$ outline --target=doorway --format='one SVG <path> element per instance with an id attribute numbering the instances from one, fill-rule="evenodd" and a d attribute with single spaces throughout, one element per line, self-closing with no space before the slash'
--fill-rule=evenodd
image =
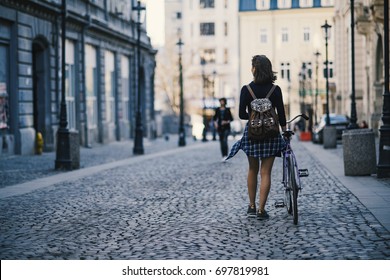
<path id="1" fill-rule="evenodd" d="M 43 150 L 47 152 L 53 150 L 53 145 L 54 143 L 51 125 L 50 90 L 50 76 L 49 49 L 47 44 L 41 39 L 33 40 L 32 53 L 33 51 L 33 67 L 32 71 L 33 79 L 33 125 L 36 133 L 40 132 L 43 136 L 44 144 Z"/>

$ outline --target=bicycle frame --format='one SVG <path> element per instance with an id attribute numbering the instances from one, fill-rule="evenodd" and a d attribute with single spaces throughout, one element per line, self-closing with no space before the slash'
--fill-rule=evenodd
<path id="1" fill-rule="evenodd" d="M 296 158 L 291 146 L 290 141 L 292 140 L 290 138 L 286 139 L 285 138 L 286 143 L 286 147 L 284 151 L 282 152 L 283 164 L 283 179 L 282 183 L 287 190 L 290 178 L 288 178 L 288 171 L 287 173 L 288 167 L 288 161 L 290 157 L 294 160 L 293 161 L 295 167 L 294 169 L 296 174 L 295 175 L 298 184 L 298 188 L 299 192 L 302 189 L 301 184 L 300 177 L 298 173 L 299 170 Z"/>
<path id="2" fill-rule="evenodd" d="M 308 170 L 299 169 L 295 155 L 291 146 L 291 140 L 293 133 L 290 129 L 284 132 L 286 144 L 286 148 L 282 151 L 283 159 L 283 181 L 282 181 L 284 189 L 284 201 L 282 204 L 278 203 L 274 204 L 278 207 L 282 207 L 286 206 L 288 213 L 293 215 L 294 224 L 298 224 L 298 194 L 302 189 L 300 177 L 304 177 L 308 176 Z M 295 118 L 302 117 L 307 120 L 309 118 L 305 115 L 301 114 L 286 123 L 291 123 Z"/>

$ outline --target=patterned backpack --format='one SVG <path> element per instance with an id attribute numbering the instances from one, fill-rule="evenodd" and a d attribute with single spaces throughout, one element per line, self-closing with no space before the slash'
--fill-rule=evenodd
<path id="1" fill-rule="evenodd" d="M 278 117 L 275 111 L 269 98 L 273 92 L 276 87 L 275 85 L 271 88 L 266 97 L 267 98 L 257 98 L 249 85 L 246 85 L 250 93 L 254 100 L 251 103 L 251 108 L 252 110 L 249 118 L 248 129 L 248 138 L 255 141 L 268 139 L 275 137 L 279 134 L 279 126 Z"/>

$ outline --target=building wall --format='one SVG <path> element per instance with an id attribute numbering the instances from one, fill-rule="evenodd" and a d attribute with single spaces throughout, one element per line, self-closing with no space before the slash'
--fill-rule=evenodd
<path id="1" fill-rule="evenodd" d="M 333 18 L 334 14 L 333 1 L 258 1 L 242 0 L 240 4 L 239 22 L 240 30 L 239 44 L 240 84 L 244 85 L 252 81 L 251 60 L 254 55 L 265 54 L 271 61 L 278 78 L 276 83 L 281 87 L 288 116 L 291 117 L 303 111 L 301 103 L 306 102 L 306 108 L 312 107 L 317 114 L 318 120 L 324 114 L 326 86 L 324 74 L 324 65 L 326 53 L 323 31 L 321 27 L 327 19 L 328 24 L 333 25 Z M 333 27 L 330 31 L 330 36 L 328 44 L 328 60 L 332 63 L 328 66 L 334 69 L 335 57 Z M 335 98 L 335 77 L 329 79 L 330 85 L 330 111 L 336 112 L 334 102 Z M 321 54 L 318 58 L 318 110 L 315 109 L 316 75 L 316 55 L 314 55 L 318 50 Z M 305 75 L 301 75 L 304 62 L 306 67 Z M 307 69 L 312 69 L 311 78 Z M 308 3 L 303 6 L 303 2 Z"/>
<path id="2" fill-rule="evenodd" d="M 123 0 L 110 1 L 96 0 L 92 1 L 76 0 L 67 2 L 66 47 L 66 85 L 65 89 L 69 129 L 78 131 L 81 145 L 92 146 L 97 143 L 106 143 L 132 137 L 135 126 L 136 92 L 139 80 L 141 82 L 144 134 L 149 137 L 153 137 L 154 99 L 153 81 L 155 64 L 155 51 L 151 46 L 143 24 L 141 38 L 141 69 L 142 75 L 138 75 L 136 65 L 137 33 L 136 25 L 131 19 L 131 2 Z M 61 94 L 61 0 L 34 0 L 28 1 L 0 0 L 0 47 L 7 52 L 7 56 L 0 57 L 2 66 L 8 74 L 0 78 L 0 89 L 6 92 L 8 108 L 6 125 L 1 128 L 2 153 L 34 154 L 36 133 L 40 131 L 44 135 L 45 151 L 53 151 L 56 143 L 56 134 L 59 124 Z M 128 79 L 125 90 L 122 89 L 121 62 L 122 55 L 128 59 L 127 69 Z M 96 55 L 93 59 L 95 66 L 93 72 L 86 72 L 91 59 L 86 52 L 86 45 L 95 49 Z M 87 93 L 92 84 L 93 92 Z M 95 123 L 91 120 L 96 118 Z"/>
<path id="3" fill-rule="evenodd" d="M 180 35 L 184 43 L 183 48 L 184 89 L 186 106 L 186 113 L 191 114 L 202 114 L 202 109 L 204 104 L 211 108 L 219 103 L 214 100 L 224 96 L 230 100 L 228 105 L 234 109 L 238 103 L 238 46 L 237 42 L 238 34 L 238 22 L 237 18 L 238 4 L 238 0 L 215 0 L 213 7 L 202 8 L 199 0 L 185 0 L 183 1 L 165 0 L 166 16 L 165 20 L 166 24 L 166 50 L 175 50 L 175 44 L 179 38 L 177 31 L 180 27 L 181 34 Z M 201 24 L 214 24 L 214 33 L 207 35 L 201 35 Z M 214 59 L 202 65 L 201 61 L 205 50 L 212 50 Z M 181 18 L 177 20 L 176 14 L 181 12 Z M 206 112 L 212 114 L 212 110 Z M 174 81 L 174 85 L 179 84 Z M 202 99 L 206 99 L 205 103 Z"/>

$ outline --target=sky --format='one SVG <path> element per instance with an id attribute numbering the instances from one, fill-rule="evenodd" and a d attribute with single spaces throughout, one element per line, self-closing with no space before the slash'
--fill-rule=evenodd
<path id="1" fill-rule="evenodd" d="M 165 26 L 164 19 L 164 0 L 146 0 L 142 1 L 146 4 L 146 18 L 147 32 L 151 39 L 153 47 L 163 46 L 164 42 L 164 24 Z"/>

